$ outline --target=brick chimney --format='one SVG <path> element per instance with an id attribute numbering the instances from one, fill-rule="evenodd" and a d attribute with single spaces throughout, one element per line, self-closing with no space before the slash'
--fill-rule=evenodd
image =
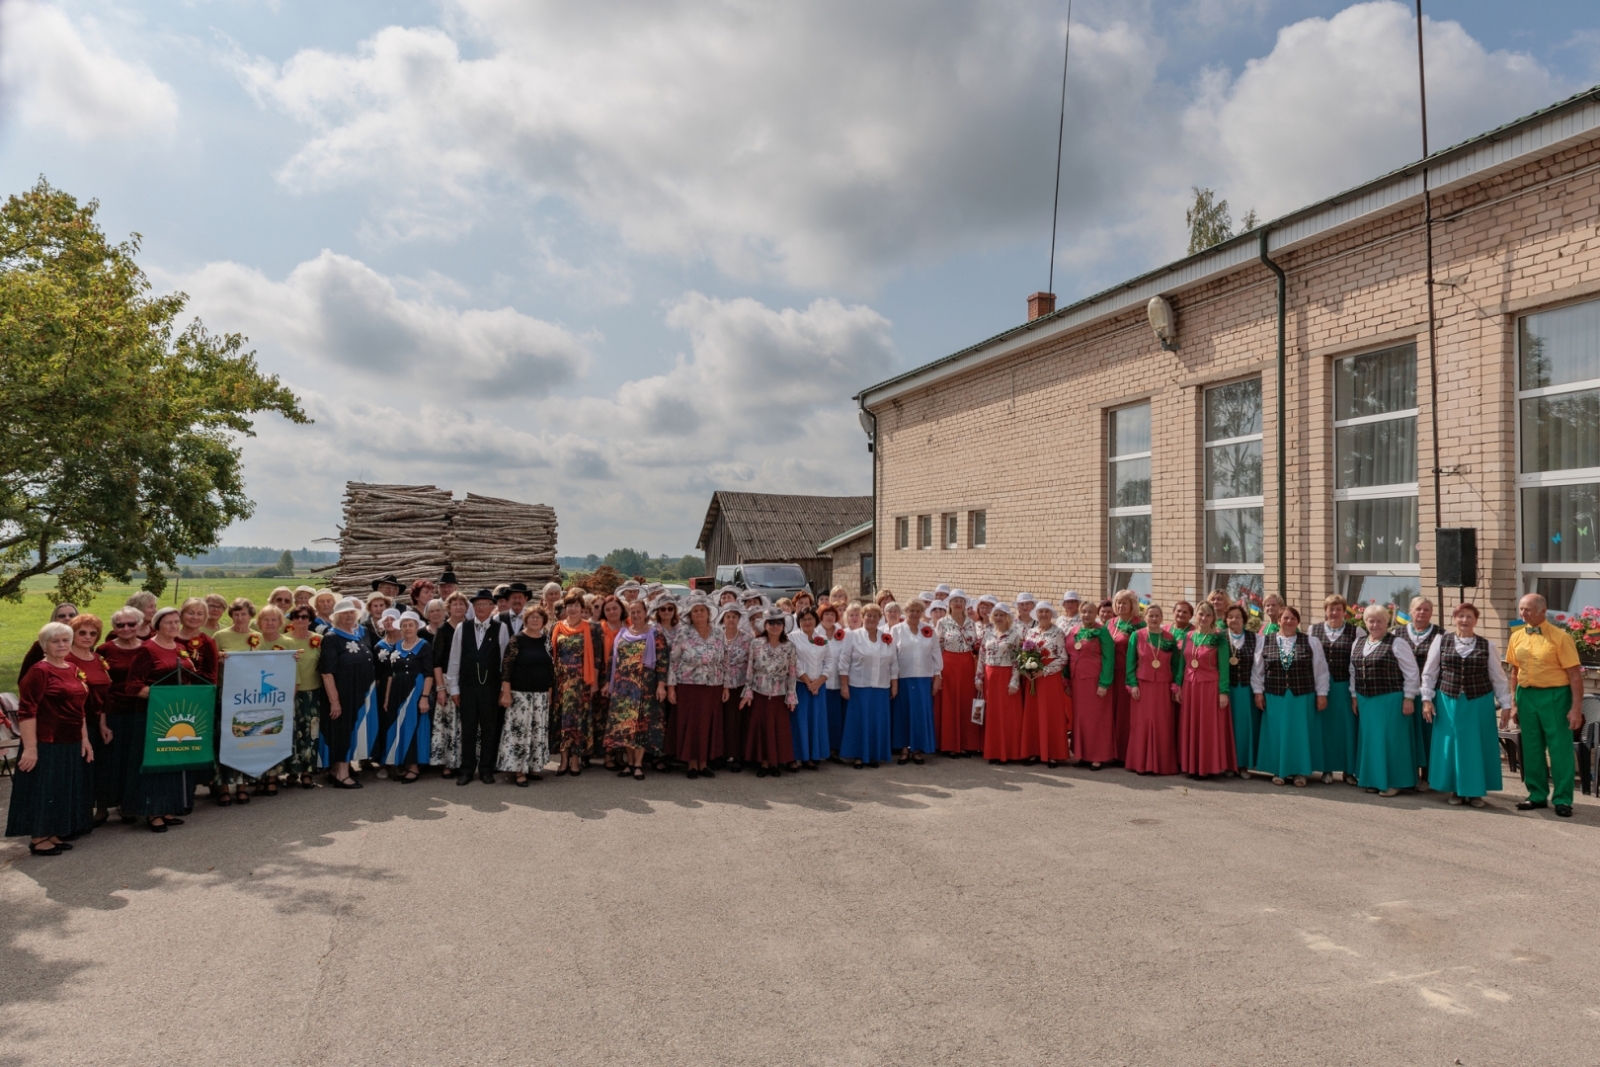
<path id="1" fill-rule="evenodd" d="M 1033 321 L 1041 317 L 1051 314 L 1055 311 L 1055 294 L 1047 292 L 1035 292 L 1028 297 L 1028 321 Z"/>

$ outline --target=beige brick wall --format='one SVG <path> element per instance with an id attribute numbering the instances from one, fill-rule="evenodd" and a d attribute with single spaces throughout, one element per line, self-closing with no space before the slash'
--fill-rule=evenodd
<path id="1" fill-rule="evenodd" d="M 872 554 L 872 536 L 869 532 L 863 536 L 839 546 L 830 552 L 833 563 L 832 579 L 833 585 L 842 585 L 853 599 L 862 595 L 861 564 L 863 554 Z M 828 590 L 818 590 L 819 595 L 827 594 Z"/>
<path id="2" fill-rule="evenodd" d="M 1274 279 L 1264 267 L 1252 264 L 1223 279 L 1170 296 L 1178 312 L 1180 349 L 1161 350 L 1140 308 L 1053 338 L 962 376 L 879 405 L 879 581 L 898 592 L 946 581 L 1009 598 L 1022 589 L 1054 597 L 1068 587 L 1103 594 L 1107 583 L 1106 411 L 1145 398 L 1152 404 L 1153 593 L 1163 603 L 1203 588 L 1202 387 L 1259 372 L 1263 389 L 1264 534 L 1267 589 L 1276 585 L 1276 312 Z M 1467 594 L 1484 608 L 1493 633 L 1502 633 L 1516 599 L 1514 460 L 1514 340 L 1517 315 L 1600 293 L 1600 142 L 1592 142 L 1434 199 L 1436 300 L 1442 525 L 1478 528 L 1480 586 Z M 1286 416 L 1288 594 L 1291 602 L 1310 610 L 1334 587 L 1332 369 L 1334 358 L 1410 341 L 1417 345 L 1419 529 L 1422 585 L 1433 596 L 1434 495 L 1424 239 L 1421 204 L 1412 204 L 1354 230 L 1274 256 L 1288 273 Z M 987 547 L 968 548 L 966 517 L 974 508 L 987 511 Z M 960 547 L 943 549 L 937 522 L 948 511 L 963 516 Z M 916 515 L 935 517 L 935 548 L 916 548 Z M 895 548 L 895 518 L 911 516 L 911 548 Z"/>

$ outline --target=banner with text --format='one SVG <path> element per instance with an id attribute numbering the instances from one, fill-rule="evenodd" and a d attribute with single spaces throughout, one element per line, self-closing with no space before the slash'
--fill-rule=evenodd
<path id="1" fill-rule="evenodd" d="M 219 763 L 254 778 L 289 758 L 292 752 L 294 701 L 296 681 L 295 653 L 291 651 L 230 652 L 222 665 Z"/>
<path id="2" fill-rule="evenodd" d="M 144 754 L 141 770 L 145 773 L 188 771 L 210 771 L 214 758 L 217 687 L 210 685 L 158 685 L 150 687 Z"/>

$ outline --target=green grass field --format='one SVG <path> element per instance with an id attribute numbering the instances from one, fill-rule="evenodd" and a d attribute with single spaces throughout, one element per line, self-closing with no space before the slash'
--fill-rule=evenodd
<path id="1" fill-rule="evenodd" d="M 0 691 L 15 692 L 17 675 L 22 660 L 54 606 L 50 593 L 55 583 L 52 577 L 30 579 L 23 601 L 18 603 L 0 601 Z M 259 578 L 212 579 L 187 579 L 169 582 L 161 598 L 163 604 L 175 603 L 176 599 L 218 593 L 230 599 L 240 596 L 248 597 L 258 608 L 264 604 L 270 591 L 280 585 L 319 585 L 317 578 L 301 576 L 291 580 Z M 109 617 L 140 586 L 136 584 L 109 584 L 88 604 L 79 603 L 79 609 L 99 616 L 109 629 Z"/>

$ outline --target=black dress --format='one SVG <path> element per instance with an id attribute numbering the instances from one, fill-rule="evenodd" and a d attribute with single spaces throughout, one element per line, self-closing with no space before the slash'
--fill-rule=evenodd
<path id="1" fill-rule="evenodd" d="M 330 705 L 324 704 L 321 713 L 321 739 L 327 750 L 327 764 L 349 762 L 352 732 L 376 680 L 376 658 L 371 634 L 364 628 L 359 627 L 354 635 L 331 629 L 324 637 L 319 654 L 319 673 L 325 678 L 332 677 L 342 713 L 337 719 L 332 717 Z M 377 723 L 373 722 L 370 726 L 375 731 Z"/>
<path id="2" fill-rule="evenodd" d="M 418 762 L 427 763 L 431 757 L 430 747 L 419 747 L 419 740 L 427 743 L 429 732 L 419 726 L 420 706 L 414 718 L 408 706 L 418 691 L 417 681 L 431 679 L 433 675 L 432 643 L 419 637 L 416 645 L 407 652 L 401 641 L 390 647 L 385 641 L 381 646 L 379 673 L 387 682 L 387 695 L 383 711 L 385 752 L 389 752 L 390 732 L 399 729 L 401 748 L 396 759 L 383 758 L 385 762 L 402 765 Z M 380 691 L 385 681 L 379 680 Z"/>

